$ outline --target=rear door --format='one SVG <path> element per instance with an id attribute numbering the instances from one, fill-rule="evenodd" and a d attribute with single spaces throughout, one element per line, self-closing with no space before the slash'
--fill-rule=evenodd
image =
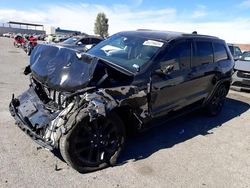
<path id="1" fill-rule="evenodd" d="M 194 88 L 193 98 L 197 100 L 199 100 L 207 97 L 210 92 L 213 88 L 214 83 L 213 81 L 215 74 L 216 68 L 217 68 L 215 63 L 214 62 L 213 44 L 212 41 L 208 40 L 200 39 L 201 40 L 198 39 L 194 41 L 194 43 L 193 58 L 191 66 L 191 70 L 192 84 Z"/>

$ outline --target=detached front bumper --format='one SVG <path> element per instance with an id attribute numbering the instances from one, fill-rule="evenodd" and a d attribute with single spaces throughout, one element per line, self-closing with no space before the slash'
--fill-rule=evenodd
<path id="1" fill-rule="evenodd" d="M 44 139 L 44 135 L 46 130 L 49 126 L 52 120 L 55 119 L 55 113 L 51 113 L 50 111 L 46 110 L 45 106 L 37 95 L 33 88 L 31 87 L 25 92 L 17 98 L 13 97 L 10 103 L 9 107 L 9 111 L 16 121 L 16 125 L 17 125 L 28 135 L 37 143 L 43 147 L 48 149 L 52 151 L 53 147 L 49 141 L 45 141 Z"/>

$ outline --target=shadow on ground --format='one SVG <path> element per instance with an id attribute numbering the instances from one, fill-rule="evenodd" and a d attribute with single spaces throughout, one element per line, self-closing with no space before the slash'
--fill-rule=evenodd
<path id="1" fill-rule="evenodd" d="M 212 129 L 222 126 L 226 126 L 224 123 L 244 113 L 250 108 L 249 104 L 233 99 L 227 98 L 223 109 L 220 115 L 216 117 L 208 117 L 199 112 L 195 112 L 179 118 L 168 122 L 158 127 L 153 128 L 146 132 L 140 134 L 128 140 L 123 153 L 118 161 L 118 165 L 121 165 L 125 163 L 129 160 L 139 160 L 144 159 L 148 157 L 159 150 L 172 147 L 177 144 L 181 143 L 198 135 L 204 135 L 213 134 Z"/>
<path id="2" fill-rule="evenodd" d="M 204 135 L 213 134 L 212 129 L 222 126 L 226 126 L 224 123 L 234 118 L 239 116 L 245 112 L 250 108 L 250 105 L 247 103 L 233 99 L 227 98 L 224 105 L 223 109 L 220 115 L 216 117 L 208 117 L 202 113 L 198 111 L 168 122 L 163 124 L 160 126 L 154 127 L 147 131 L 139 134 L 133 137 L 128 139 L 123 152 L 118 161 L 116 165 L 122 165 L 126 163 L 130 160 L 134 160 L 135 161 L 147 158 L 148 157 L 159 150 L 173 147 L 175 145 L 183 142 L 199 135 Z M 58 149 L 51 152 L 53 152 L 55 156 L 64 161 Z"/>

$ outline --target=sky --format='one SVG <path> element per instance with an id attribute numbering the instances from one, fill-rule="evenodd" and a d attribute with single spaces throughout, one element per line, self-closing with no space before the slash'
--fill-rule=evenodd
<path id="1" fill-rule="evenodd" d="M 109 20 L 109 34 L 111 35 L 120 31 L 142 29 L 149 29 L 175 31 L 189 33 L 196 31 L 200 34 L 204 34 L 217 36 L 231 43 L 250 43 L 250 0 L 173 0 L 160 0 L 156 1 L 150 0 L 104 0 L 100 1 L 94 0 L 83 0 L 79 1 L 69 0 L 44 0 L 40 1 L 22 0 L 0 0 L 0 23 L 4 23 L 10 21 L 16 21 L 36 23 L 58 27 L 63 29 L 78 30 L 89 34 L 93 34 L 94 24 L 96 16 L 99 12 L 104 12 Z"/>

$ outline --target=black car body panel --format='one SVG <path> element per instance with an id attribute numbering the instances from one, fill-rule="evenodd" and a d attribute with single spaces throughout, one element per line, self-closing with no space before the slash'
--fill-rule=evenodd
<path id="1" fill-rule="evenodd" d="M 208 102 L 218 85 L 225 83 L 230 84 L 234 63 L 228 48 L 223 40 L 213 37 L 200 35 L 155 31 L 135 31 L 131 32 L 121 32 L 100 43 L 89 51 L 88 54 L 81 54 L 72 49 L 66 48 L 60 46 L 40 45 L 35 48 L 30 58 L 31 80 L 30 89 L 20 96 L 12 99 L 10 106 L 11 114 L 25 127 L 35 135 L 42 139 L 44 144 L 54 148 L 58 147 L 58 142 L 61 136 L 69 131 L 73 125 L 67 125 L 72 113 L 80 109 L 84 110 L 84 115 L 89 116 L 91 121 L 100 116 L 106 116 L 110 111 L 125 107 L 134 118 L 138 130 L 144 127 L 145 123 L 156 117 L 180 110 L 192 104 L 199 103 L 199 107 L 203 107 Z M 198 50 L 203 48 L 208 49 L 209 53 Z M 135 41 L 142 46 L 134 47 Z M 124 57 L 124 63 L 119 59 Z M 122 39 L 119 43 L 115 40 Z M 132 54 L 131 49 L 136 49 Z M 111 47 L 111 43 L 116 45 Z M 187 47 L 183 51 L 183 46 Z M 29 106 L 27 110 L 26 102 Z M 28 110 L 27 114 L 23 112 Z"/>
<path id="2" fill-rule="evenodd" d="M 96 59 L 91 59 L 90 62 L 86 62 L 76 56 L 79 54 L 73 50 L 68 49 L 60 46 L 54 45 L 48 45 L 42 44 L 37 47 L 32 54 L 30 60 L 30 66 L 32 73 L 33 77 L 41 82 L 50 88 L 61 91 L 74 91 L 81 88 L 84 88 L 92 78 L 92 77 L 97 61 Z"/>

